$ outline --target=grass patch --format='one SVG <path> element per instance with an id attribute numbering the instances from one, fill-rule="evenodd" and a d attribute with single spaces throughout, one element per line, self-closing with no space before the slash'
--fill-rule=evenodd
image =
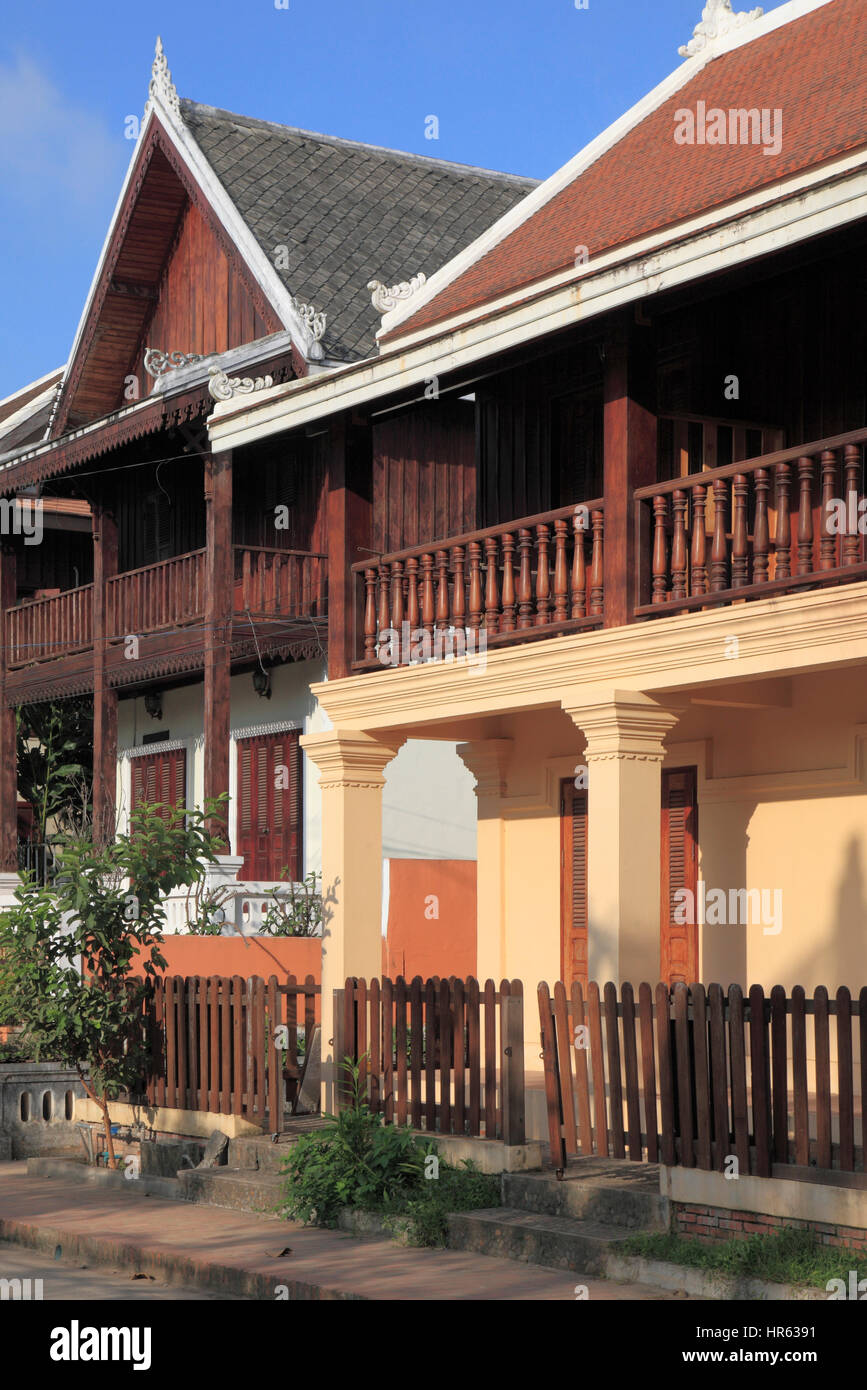
<path id="1" fill-rule="evenodd" d="M 848 1279 L 849 1271 L 856 1270 L 859 1279 L 867 1277 L 867 1256 L 844 1247 L 825 1246 L 814 1233 L 804 1229 L 784 1228 L 771 1234 L 756 1234 L 743 1239 L 735 1238 L 708 1244 L 676 1234 L 651 1233 L 629 1237 L 619 1248 L 624 1253 L 703 1269 L 713 1272 L 780 1283 L 799 1284 L 825 1289 L 829 1280 L 836 1278 Z"/>

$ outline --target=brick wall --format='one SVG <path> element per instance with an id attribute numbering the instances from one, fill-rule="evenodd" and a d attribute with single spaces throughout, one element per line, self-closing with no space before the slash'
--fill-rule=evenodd
<path id="1" fill-rule="evenodd" d="M 784 1228 L 809 1229 L 819 1236 L 822 1244 L 867 1251 L 867 1230 L 851 1227 L 714 1207 L 672 1202 L 673 1229 L 680 1235 L 701 1240 L 707 1243 L 735 1238 L 745 1238 L 757 1234 L 769 1234 Z"/>

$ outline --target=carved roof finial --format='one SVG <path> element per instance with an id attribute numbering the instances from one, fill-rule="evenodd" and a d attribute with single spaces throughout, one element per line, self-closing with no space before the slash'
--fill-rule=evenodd
<path id="1" fill-rule="evenodd" d="M 152 68 L 152 74 L 149 86 L 149 99 L 158 98 L 161 104 L 180 118 L 180 110 L 178 94 L 172 80 L 161 38 L 157 36 L 155 54 Z"/>
<path id="2" fill-rule="evenodd" d="M 410 298 L 420 290 L 426 282 L 426 276 L 422 271 L 408 280 L 389 287 L 379 280 L 372 280 L 368 283 L 367 287 L 370 292 L 373 306 L 380 314 L 384 314 L 397 307 L 399 303 Z"/>
<path id="3" fill-rule="evenodd" d="M 761 17 L 763 11 L 760 6 L 750 11 L 736 12 L 732 10 L 731 0 L 706 0 L 702 13 L 702 19 L 695 27 L 692 40 L 678 49 L 679 55 L 685 58 L 691 57 L 703 51 L 717 39 Z"/>

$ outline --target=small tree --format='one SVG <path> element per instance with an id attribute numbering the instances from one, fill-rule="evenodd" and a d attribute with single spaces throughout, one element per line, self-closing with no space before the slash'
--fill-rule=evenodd
<path id="1" fill-rule="evenodd" d="M 163 897 L 176 888 L 198 882 L 217 851 L 204 822 L 217 811 L 216 802 L 202 812 L 144 804 L 132 814 L 130 831 L 103 848 L 84 840 L 71 839 L 62 847 L 57 878 L 51 890 L 28 883 L 16 892 L 17 905 L 0 916 L 0 1007 L 14 999 L 14 1012 L 33 1044 L 36 1055 L 76 1069 L 87 1095 L 102 1112 L 110 1168 L 117 1167 L 110 1127 L 109 1101 L 134 1087 L 144 1072 L 148 1052 L 141 1018 L 157 972 L 167 965 L 160 951 L 165 920 Z M 144 977 L 132 972 L 138 966 Z"/>

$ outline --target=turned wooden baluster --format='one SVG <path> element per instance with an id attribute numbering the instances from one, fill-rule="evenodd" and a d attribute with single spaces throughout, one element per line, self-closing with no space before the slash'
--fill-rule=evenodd
<path id="1" fill-rule="evenodd" d="M 407 619 L 411 633 L 418 630 L 420 616 L 418 586 L 418 576 L 419 562 L 417 557 L 409 557 L 406 562 L 407 604 Z"/>
<path id="2" fill-rule="evenodd" d="M 448 553 L 444 550 L 436 550 L 437 581 L 436 604 L 436 626 L 441 632 L 445 632 L 449 626 Z"/>
<path id="3" fill-rule="evenodd" d="M 768 470 L 760 467 L 755 473 L 756 507 L 755 511 L 753 545 L 753 568 L 752 579 L 753 583 L 766 583 L 769 576 L 769 557 L 770 543 L 768 513 L 768 497 L 770 482 Z"/>
<path id="4" fill-rule="evenodd" d="M 378 567 L 379 575 L 379 600 L 378 623 L 378 637 L 380 644 L 383 640 L 383 633 L 390 627 L 390 576 L 387 564 L 380 562 Z"/>
<path id="5" fill-rule="evenodd" d="M 812 559 L 813 528 L 812 505 L 813 459 L 803 455 L 798 462 L 800 498 L 798 521 L 798 575 L 811 573 L 813 568 Z"/>
<path id="6" fill-rule="evenodd" d="M 652 604 L 661 604 L 667 601 L 668 576 L 667 563 L 667 543 L 666 532 L 668 516 L 668 500 L 666 495 L 659 495 L 653 498 L 654 526 L 654 535 L 652 565 Z"/>
<path id="7" fill-rule="evenodd" d="M 820 525 L 820 544 L 819 569 L 823 571 L 836 568 L 837 539 L 833 526 L 833 503 L 837 495 L 837 458 L 834 450 L 825 450 L 821 452 L 820 466 L 822 507 Z"/>
<path id="8" fill-rule="evenodd" d="M 603 537 L 604 523 L 604 515 L 602 510 L 594 510 L 591 517 L 592 529 L 592 543 L 589 611 L 591 616 L 599 616 L 603 615 L 604 597 L 604 581 L 603 577 L 604 543 Z"/>
<path id="9" fill-rule="evenodd" d="M 421 620 L 424 630 L 432 635 L 434 630 L 435 610 L 433 570 L 434 566 L 434 557 L 432 553 L 426 553 L 421 556 L 422 577 Z"/>
<path id="10" fill-rule="evenodd" d="M 692 536 L 690 574 L 692 596 L 706 595 L 707 591 L 706 536 L 706 486 L 698 484 L 693 487 L 692 494 L 693 513 L 692 518 Z"/>
<path id="11" fill-rule="evenodd" d="M 392 572 L 391 599 L 391 625 L 400 639 L 404 613 L 403 574 L 403 566 L 401 561 L 393 561 L 391 566 Z"/>
<path id="12" fill-rule="evenodd" d="M 364 628 L 364 660 L 372 660 L 376 654 L 377 623 L 376 618 L 376 570 L 372 568 L 365 568 L 364 573 L 365 595 Z"/>
<path id="13" fill-rule="evenodd" d="M 514 555 L 515 545 L 514 536 L 510 533 L 505 533 L 502 538 L 503 556 L 502 615 L 500 623 L 500 631 L 505 632 L 515 631 L 515 621 L 516 599 L 514 576 Z"/>
<path id="14" fill-rule="evenodd" d="M 529 529 L 520 528 L 518 534 L 519 570 L 517 593 L 518 613 L 517 628 L 523 630 L 533 626 L 532 611 L 532 579 L 531 558 L 532 534 Z"/>
<path id="15" fill-rule="evenodd" d="M 775 535 L 775 579 L 782 579 L 791 577 L 791 533 L 790 510 L 791 470 L 789 464 L 781 463 L 776 466 L 775 488 L 777 517 Z"/>
<path id="16" fill-rule="evenodd" d="M 566 554 L 567 538 L 567 523 L 565 519 L 554 520 L 554 543 L 555 549 L 553 590 L 554 594 L 554 607 L 553 618 L 554 622 L 566 621 L 568 615 L 567 610 L 568 579 Z"/>
<path id="17" fill-rule="evenodd" d="M 571 578 L 571 619 L 583 618 L 586 613 L 586 586 L 584 541 L 586 529 L 584 523 L 585 513 L 576 510 L 573 516 L 573 558 Z"/>
<path id="18" fill-rule="evenodd" d="M 537 542 L 536 603 L 535 626 L 543 626 L 549 624 L 550 594 L 550 583 L 548 561 L 549 529 L 546 524 L 539 524 L 536 528 Z"/>
<path id="19" fill-rule="evenodd" d="M 733 481 L 732 553 L 731 588 L 745 587 L 749 582 L 748 567 L 748 557 L 749 549 L 747 519 L 748 479 L 744 474 L 736 474 Z"/>
<path id="20" fill-rule="evenodd" d="M 465 554 L 463 546 L 452 547 L 453 574 L 452 619 L 453 626 L 457 629 L 463 629 L 465 625 Z"/>
<path id="21" fill-rule="evenodd" d="M 728 485 L 726 479 L 716 479 L 713 485 L 714 509 L 714 532 L 711 550 L 711 592 L 724 591 L 728 586 L 728 558 L 727 535 Z"/>
<path id="22" fill-rule="evenodd" d="M 849 445 L 844 448 L 844 499 L 846 506 L 847 523 L 842 544 L 842 565 L 859 564 L 862 554 L 862 540 L 859 531 L 860 516 L 858 511 L 859 499 L 858 493 L 861 474 L 861 451 L 859 445 Z"/>
<path id="23" fill-rule="evenodd" d="M 686 516 L 688 504 L 686 490 L 678 489 L 673 494 L 673 533 L 671 557 L 672 589 L 671 598 L 676 599 L 687 597 L 687 571 Z"/>
<path id="24" fill-rule="evenodd" d="M 498 541 L 496 537 L 486 537 L 485 542 L 486 564 L 485 605 L 485 627 L 488 635 L 494 635 L 498 632 L 499 618 L 498 566 L 499 554 Z"/>
<path id="25" fill-rule="evenodd" d="M 468 625 L 470 629 L 478 630 L 481 625 L 483 610 L 483 602 L 481 572 L 481 561 L 482 547 L 479 542 L 470 542 L 468 546 L 469 560 L 469 614 Z"/>

